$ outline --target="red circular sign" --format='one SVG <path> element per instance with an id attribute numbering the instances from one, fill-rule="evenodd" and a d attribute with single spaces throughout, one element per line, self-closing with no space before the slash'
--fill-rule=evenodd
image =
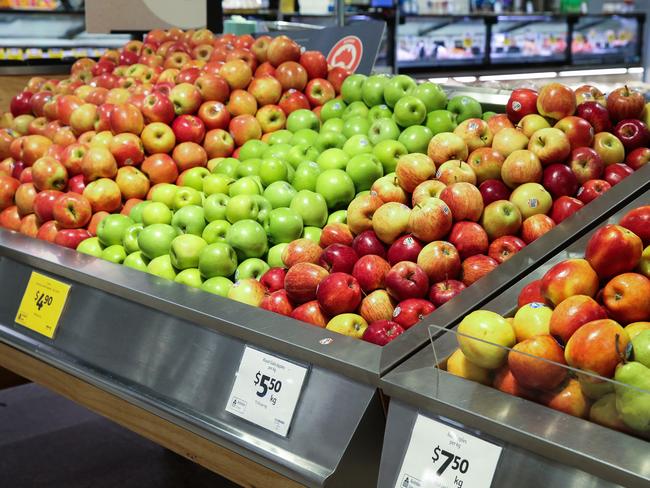
<path id="1" fill-rule="evenodd" d="M 327 56 L 327 61 L 330 66 L 335 67 L 341 67 L 353 73 L 356 70 L 360 63 L 363 52 L 363 46 L 361 40 L 355 36 L 351 35 L 343 38 L 334 45 Z"/>

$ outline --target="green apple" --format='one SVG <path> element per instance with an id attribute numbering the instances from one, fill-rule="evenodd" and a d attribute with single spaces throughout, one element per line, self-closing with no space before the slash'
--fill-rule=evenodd
<path id="1" fill-rule="evenodd" d="M 299 144 L 291 148 L 288 154 L 286 160 L 294 169 L 298 167 L 298 165 L 304 161 L 314 161 L 319 157 L 319 152 L 315 146 L 304 144 Z"/>
<path id="2" fill-rule="evenodd" d="M 166 279 L 170 280 L 174 280 L 176 276 L 176 271 L 172 265 L 170 256 L 168 254 L 164 254 L 151 259 L 147 266 L 147 272 L 156 276 Z"/>
<path id="3" fill-rule="evenodd" d="M 448 102 L 447 96 L 443 89 L 437 84 L 430 82 L 424 82 L 417 85 L 415 89 L 413 90 L 412 95 L 421 100 L 426 106 L 427 113 L 445 108 Z"/>
<path id="4" fill-rule="evenodd" d="M 398 100 L 394 107 L 393 118 L 398 125 L 402 127 L 409 127 L 414 125 L 418 125 L 425 121 L 427 114 L 426 106 L 421 100 L 411 95 L 407 95 Z"/>
<path id="5" fill-rule="evenodd" d="M 284 250 L 288 245 L 288 243 L 280 243 L 270 248 L 267 255 L 267 262 L 270 267 L 285 267 L 282 259 L 282 254 Z"/>
<path id="6" fill-rule="evenodd" d="M 289 144 L 293 136 L 293 134 L 291 131 L 284 129 L 273 132 L 270 135 L 267 141 L 269 145 L 285 144 Z"/>
<path id="7" fill-rule="evenodd" d="M 260 195 L 254 195 L 253 198 L 257 204 L 258 208 L 257 221 L 263 225 L 266 220 L 267 220 L 270 213 L 273 209 L 272 205 L 267 199 Z"/>
<path id="8" fill-rule="evenodd" d="M 261 158 L 264 151 L 268 148 L 268 144 L 260 140 L 252 139 L 247 141 L 240 147 L 238 157 L 240 161 L 244 161 L 250 159 L 257 158 Z"/>
<path id="9" fill-rule="evenodd" d="M 203 185 L 202 190 L 205 195 L 208 196 L 219 193 L 224 194 L 228 194 L 229 186 L 236 180 L 224 174 L 210 174 L 203 179 Z"/>
<path id="10" fill-rule="evenodd" d="M 341 95 L 344 102 L 349 103 L 356 101 L 361 101 L 363 98 L 363 87 L 367 77 L 361 74 L 352 74 L 344 80 L 341 86 Z"/>
<path id="11" fill-rule="evenodd" d="M 199 191 L 203 191 L 203 179 L 209 175 L 210 175 L 210 171 L 205 167 L 194 167 L 187 170 L 183 172 L 179 178 L 180 186 L 193 188 Z"/>
<path id="12" fill-rule="evenodd" d="M 103 247 L 99 241 L 98 237 L 92 237 L 86 239 L 79 243 L 76 249 L 78 252 L 96 257 L 101 257 Z"/>
<path id="13" fill-rule="evenodd" d="M 345 171 L 338 169 L 331 169 L 322 172 L 319 176 L 316 183 L 316 193 L 322 195 L 327 203 L 327 207 L 331 210 L 337 210 L 342 208 L 346 208 L 349 203 L 354 199 L 355 193 L 355 187 L 353 181 Z"/>
<path id="14" fill-rule="evenodd" d="M 139 251 L 140 249 L 138 245 L 138 237 L 141 231 L 145 226 L 141 223 L 135 223 L 128 227 L 124 233 L 122 240 L 122 244 L 126 251 L 128 255 L 129 254 Z"/>
<path id="15" fill-rule="evenodd" d="M 196 205 L 201 206 L 203 198 L 201 192 L 195 189 L 187 187 L 179 187 L 174 198 L 174 203 L 173 207 L 175 211 L 177 211 L 182 208 L 189 205 Z"/>
<path id="16" fill-rule="evenodd" d="M 182 270 L 178 273 L 174 279 L 175 282 L 189 286 L 195 288 L 201 288 L 202 284 L 202 280 L 201 275 L 198 269 L 194 268 L 190 268 Z"/>
<path id="17" fill-rule="evenodd" d="M 201 274 L 206 280 L 214 277 L 230 277 L 235 271 L 238 264 L 237 256 L 235 250 L 228 244 L 224 242 L 215 242 L 204 247 L 199 256 L 198 265 Z"/>
<path id="18" fill-rule="evenodd" d="M 404 145 L 409 153 L 420 153 L 427 154 L 428 145 L 433 135 L 430 129 L 421 125 L 414 125 L 406 128 L 399 136 L 398 141 Z"/>
<path id="19" fill-rule="evenodd" d="M 322 233 L 322 229 L 318 227 L 309 226 L 304 228 L 303 231 L 302 238 L 305 238 L 317 243 L 320 243 L 321 233 Z"/>
<path id="20" fill-rule="evenodd" d="M 261 195 L 263 191 L 261 184 L 255 177 L 251 176 L 247 176 L 239 179 L 230 185 L 229 190 L 229 196 L 232 197 L 239 195 Z"/>
<path id="21" fill-rule="evenodd" d="M 274 158 L 277 159 L 284 160 L 287 156 L 292 147 L 291 143 L 278 143 L 270 146 L 268 148 L 265 152 L 262 159 L 270 159 Z"/>
<path id="22" fill-rule="evenodd" d="M 482 119 L 487 122 L 492 116 L 497 115 L 497 113 L 493 111 L 486 111 L 488 112 L 484 112 L 482 116 Z"/>
<path id="23" fill-rule="evenodd" d="M 344 145 L 342 149 L 350 157 L 362 154 L 368 154 L 372 153 L 373 146 L 369 139 L 367 135 L 363 134 L 352 135 Z"/>
<path id="24" fill-rule="evenodd" d="M 232 178 L 237 178 L 237 171 L 240 161 L 234 158 L 228 158 L 224 158 L 219 161 L 212 170 L 211 172 L 215 174 L 223 174 Z"/>
<path id="25" fill-rule="evenodd" d="M 215 277 L 204 281 L 201 286 L 201 288 L 203 291 L 224 297 L 227 297 L 229 291 L 233 284 L 233 282 L 227 278 L 223 277 Z"/>
<path id="26" fill-rule="evenodd" d="M 300 129 L 295 132 L 291 140 L 290 145 L 293 146 L 305 144 L 310 146 L 314 144 L 318 136 L 318 131 L 311 128 L 303 128 L 305 129 Z"/>
<path id="27" fill-rule="evenodd" d="M 111 214 L 102 219 L 97 228 L 97 236 L 100 242 L 104 246 L 121 245 L 124 234 L 128 227 L 134 224 L 133 220 L 128 216 L 119 214 Z"/>
<path id="28" fill-rule="evenodd" d="M 360 101 L 356 102 L 352 102 L 345 110 L 342 117 L 343 121 L 345 121 L 351 118 L 361 118 L 366 119 L 368 118 L 369 110 L 365 103 Z"/>
<path id="29" fill-rule="evenodd" d="M 327 221 L 328 213 L 327 203 L 323 195 L 309 190 L 300 190 L 291 201 L 290 208 L 295 211 L 300 215 L 305 226 L 323 227 Z"/>
<path id="30" fill-rule="evenodd" d="M 263 159 L 257 158 L 252 158 L 245 161 L 242 161 L 237 168 L 237 178 L 248 176 L 254 176 L 259 174 L 259 170 Z"/>
<path id="31" fill-rule="evenodd" d="M 329 119 L 323 123 L 320 133 L 330 131 L 337 132 L 341 132 L 343 129 L 344 122 L 342 118 L 333 118 Z"/>
<path id="32" fill-rule="evenodd" d="M 226 218 L 231 224 L 243 220 L 249 219 L 256 220 L 259 212 L 259 207 L 257 202 L 252 195 L 241 194 L 230 198 L 226 206 Z"/>
<path id="33" fill-rule="evenodd" d="M 367 117 L 371 122 L 380 119 L 385 118 L 392 119 L 393 112 L 387 105 L 383 104 L 381 105 L 377 105 L 370 108 Z"/>
<path id="34" fill-rule="evenodd" d="M 380 74 L 370 76 L 365 80 L 362 86 L 362 97 L 367 106 L 371 107 L 379 105 L 384 103 L 384 98 L 383 94 L 385 86 L 390 79 L 387 75 Z"/>
<path id="35" fill-rule="evenodd" d="M 288 175 L 288 170 L 287 165 L 284 161 L 277 159 L 263 159 L 259 171 L 259 175 L 263 186 L 266 187 L 275 182 L 280 181 L 287 181 Z"/>
<path id="36" fill-rule="evenodd" d="M 179 234 L 193 234 L 197 236 L 201 235 L 206 225 L 204 209 L 198 205 L 187 205 L 174 213 L 171 224 Z"/>
<path id="37" fill-rule="evenodd" d="M 346 172 L 352 180 L 355 188 L 357 192 L 370 189 L 375 180 L 383 176 L 383 167 L 381 162 L 372 154 L 359 154 L 350 159 L 346 167 Z"/>
<path id="38" fill-rule="evenodd" d="M 428 114 L 426 122 L 426 125 L 434 135 L 445 132 L 453 132 L 458 123 L 456 114 L 447 110 L 435 110 Z"/>
<path id="39" fill-rule="evenodd" d="M 173 208 L 173 204 L 178 187 L 175 185 L 167 183 L 163 183 L 161 184 L 155 185 L 151 192 L 151 201 L 163 203 L 165 205 L 169 208 Z"/>
<path id="40" fill-rule="evenodd" d="M 338 210 L 329 215 L 327 222 L 327 224 L 336 223 L 342 223 L 347 224 L 347 210 Z"/>
<path id="41" fill-rule="evenodd" d="M 409 153 L 408 152 L 407 148 L 400 142 L 393 140 L 386 140 L 378 143 L 373 149 L 373 155 L 379 160 L 383 167 L 384 175 L 395 171 L 398 159 L 402 156 Z"/>
<path id="42" fill-rule="evenodd" d="M 391 78 L 386 84 L 384 88 L 384 100 L 389 107 L 394 107 L 400 99 L 412 93 L 417 86 L 415 81 L 410 77 L 406 75 L 398 75 Z"/>
<path id="43" fill-rule="evenodd" d="M 129 217 L 136 223 L 143 223 L 142 216 L 145 207 L 151 203 L 151 201 L 143 201 L 138 203 L 132 207 L 129 213 Z"/>
<path id="44" fill-rule="evenodd" d="M 300 237 L 303 230 L 303 222 L 301 217 L 298 212 L 289 208 L 278 208 L 271 211 L 268 219 L 265 224 L 265 229 L 271 243 L 276 244 L 286 242 L 290 242 Z"/>
<path id="45" fill-rule="evenodd" d="M 345 169 L 350 156 L 343 149 L 335 148 L 331 148 L 322 152 L 318 157 L 317 162 L 321 170 L 334 169 Z"/>
<path id="46" fill-rule="evenodd" d="M 302 129 L 311 129 L 316 131 L 320 129 L 320 122 L 317 115 L 309 109 L 299 109 L 290 113 L 287 118 L 286 127 L 290 132 L 294 133 Z"/>
<path id="47" fill-rule="evenodd" d="M 345 135 L 341 132 L 329 131 L 321 132 L 315 144 L 316 149 L 321 153 L 327 149 L 332 148 L 341 148 L 347 139 Z"/>
<path id="48" fill-rule="evenodd" d="M 321 120 L 324 122 L 334 118 L 340 118 L 345 110 L 346 106 L 345 102 L 340 99 L 337 98 L 330 100 L 323 105 L 320 114 Z"/>
<path id="49" fill-rule="evenodd" d="M 177 231 L 170 225 L 157 223 L 145 227 L 138 236 L 138 245 L 144 256 L 151 259 L 168 254 L 172 240 L 177 236 Z"/>
<path id="50" fill-rule="evenodd" d="M 103 250 L 100 257 L 105 260 L 118 264 L 122 263 L 126 257 L 126 252 L 123 246 L 119 244 L 115 244 L 107 247 Z"/>
<path id="51" fill-rule="evenodd" d="M 368 137 L 371 143 L 375 145 L 384 140 L 397 140 L 400 135 L 400 130 L 395 121 L 389 118 L 379 118 L 372 123 L 368 131 Z"/>
<path id="52" fill-rule="evenodd" d="M 206 226 L 203 232 L 201 237 L 209 244 L 217 242 L 225 242 L 227 232 L 231 225 L 227 220 L 213 220 Z"/>
<path id="53" fill-rule="evenodd" d="M 122 264 L 127 267 L 141 271 L 146 272 L 149 261 L 139 250 L 128 255 L 124 260 Z"/>
<path id="54" fill-rule="evenodd" d="M 316 186 L 316 181 L 318 176 L 321 172 L 321 167 L 317 162 L 309 161 L 303 162 L 297 167 L 291 184 L 295 190 L 299 191 L 302 190 L 307 190 L 314 191 Z"/>
<path id="55" fill-rule="evenodd" d="M 216 193 L 208 196 L 203 203 L 204 215 L 205 219 L 209 222 L 225 219 L 227 205 L 230 199 L 228 195 L 221 193 Z"/>
<path id="56" fill-rule="evenodd" d="M 176 237 L 171 243 L 169 254 L 171 258 L 172 265 L 179 270 L 198 267 L 199 261 L 199 256 L 202 250 L 207 246 L 207 242 L 199 236 L 192 234 L 184 234 Z"/>
<path id="57" fill-rule="evenodd" d="M 470 118 L 482 118 L 482 108 L 479 102 L 470 96 L 462 95 L 456 95 L 447 103 L 447 110 L 457 114 L 457 123 L 460 123 Z"/>
<path id="58" fill-rule="evenodd" d="M 163 202 L 150 202 L 150 204 L 145 207 L 142 212 L 142 223 L 146 226 L 158 223 L 163 224 L 167 224 L 171 223 L 173 213 Z"/>
<path id="59" fill-rule="evenodd" d="M 270 266 L 264 261 L 258 258 L 248 258 L 238 265 L 234 275 L 235 281 L 252 278 L 258 280 L 270 269 Z"/>
<path id="60" fill-rule="evenodd" d="M 277 181 L 270 184 L 264 191 L 263 195 L 269 202 L 273 208 L 285 207 L 289 207 L 291 201 L 297 192 L 295 188 L 292 185 L 285 181 Z"/>
<path id="61" fill-rule="evenodd" d="M 357 116 L 346 119 L 344 122 L 342 132 L 345 138 L 349 138 L 355 135 L 367 135 L 370 130 L 371 125 L 371 121 L 366 117 Z"/>
<path id="62" fill-rule="evenodd" d="M 228 229 L 226 236 L 226 242 L 234 248 L 240 260 L 252 257 L 263 257 L 268 248 L 267 236 L 265 230 L 258 222 L 249 219 L 236 222 Z"/>

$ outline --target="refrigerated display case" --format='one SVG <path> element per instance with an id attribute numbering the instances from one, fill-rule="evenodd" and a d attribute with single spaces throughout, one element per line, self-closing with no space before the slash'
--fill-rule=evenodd
<path id="1" fill-rule="evenodd" d="M 491 387 L 449 374 L 443 369 L 447 358 L 458 346 L 458 338 L 454 332 L 430 325 L 431 344 L 385 376 L 379 385 L 391 398 L 386 429 L 379 484 L 381 488 L 395 486 L 405 476 L 402 464 L 413 435 L 415 422 L 420 416 L 439 422 L 443 429 L 458 429 L 469 439 L 478 438 L 501 450 L 492 482 L 486 481 L 484 486 L 512 487 L 587 486 L 600 488 L 622 486 L 630 488 L 647 486 L 650 481 L 650 466 L 647 455 L 649 443 L 646 439 L 611 429 L 581 418 L 571 416 L 530 400 L 509 395 Z M 593 234 L 593 229 L 569 246 L 561 248 L 550 260 L 534 269 L 481 308 L 510 318 L 517 309 L 518 295 L 524 285 L 542 277 L 552 266 L 565 259 L 583 256 L 588 241 Z M 598 224 L 617 223 L 629 210 L 650 204 L 650 191 L 646 191 Z M 441 443 L 447 439 L 431 438 L 428 450 Z M 414 484 L 413 473 L 408 473 Z M 406 483 L 405 487 L 418 486 Z M 439 463 L 432 470 L 441 468 Z"/>
<path id="2" fill-rule="evenodd" d="M 588 15 L 577 18 L 573 26 L 573 39 L 571 49 L 573 65 L 586 64 L 618 64 L 633 65 L 641 62 L 643 39 L 643 25 L 639 18 L 632 16 L 622 16 L 618 15 L 606 16 L 596 16 Z"/>

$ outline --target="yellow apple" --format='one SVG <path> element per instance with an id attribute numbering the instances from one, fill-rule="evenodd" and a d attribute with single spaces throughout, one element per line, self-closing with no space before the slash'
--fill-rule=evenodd
<path id="1" fill-rule="evenodd" d="M 447 371 L 452 374 L 461 377 L 487 385 L 491 384 L 491 373 L 488 369 L 478 366 L 467 359 L 467 358 L 460 349 L 458 349 L 447 359 Z"/>
<path id="2" fill-rule="evenodd" d="M 459 345 L 464 355 L 475 364 L 486 369 L 496 369 L 506 361 L 509 351 L 506 347 L 512 347 L 517 340 L 512 326 L 501 316 L 494 312 L 483 310 L 471 312 L 462 320 L 458 327 L 458 339 Z"/>
<path id="3" fill-rule="evenodd" d="M 629 336 L 630 340 L 634 339 L 639 333 L 645 330 L 650 330 L 650 321 L 645 322 L 636 322 L 628 324 L 625 329 Z"/>
<path id="4" fill-rule="evenodd" d="M 368 326 L 367 322 L 359 315 L 351 313 L 344 313 L 336 316 L 329 321 L 326 327 L 326 329 L 345 335 L 360 339 Z"/>
<path id="5" fill-rule="evenodd" d="M 537 335 L 545 335 L 549 334 L 550 326 L 550 320 L 552 313 L 552 309 L 538 302 L 533 302 L 525 305 L 518 310 L 514 317 L 513 324 L 517 342 L 523 341 Z"/>

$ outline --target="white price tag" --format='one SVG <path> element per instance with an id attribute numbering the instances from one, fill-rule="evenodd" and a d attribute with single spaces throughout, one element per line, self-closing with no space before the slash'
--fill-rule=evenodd
<path id="1" fill-rule="evenodd" d="M 290 427 L 293 416 L 307 371 L 307 368 L 264 352 L 246 346 L 239 368 L 226 408 L 226 411 L 245 419 L 259 426 L 286 437 Z"/>
<path id="2" fill-rule="evenodd" d="M 398 476 L 395 488 L 459 488 L 463 486 L 467 488 L 490 488 L 502 449 L 501 447 L 485 441 L 465 432 L 418 414 L 411 436 L 407 451 Z"/>

